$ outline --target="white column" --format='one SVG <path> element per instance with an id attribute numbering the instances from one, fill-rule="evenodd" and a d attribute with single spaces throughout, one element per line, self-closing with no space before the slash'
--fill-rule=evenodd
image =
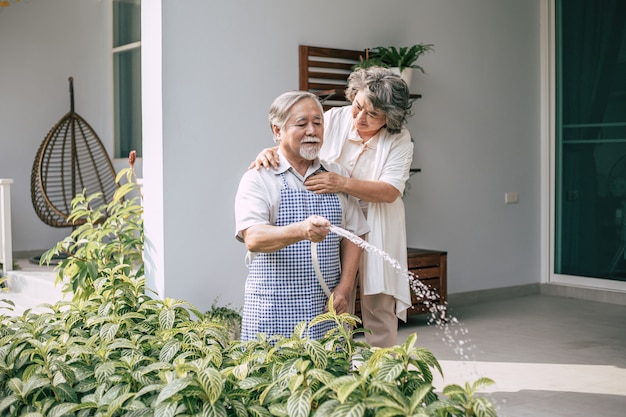
<path id="1" fill-rule="evenodd" d="M 11 179 L 0 179 L 0 261 L 3 265 L 2 272 L 5 273 L 12 270 L 13 263 L 12 254 L 12 241 L 11 218 L 11 207 L 10 186 L 14 181 Z"/>
<path id="2" fill-rule="evenodd" d="M 145 269 L 148 288 L 156 290 L 161 298 L 165 298 L 164 255 L 164 213 L 163 176 L 162 65 L 162 43 L 161 39 L 162 25 L 161 12 L 162 0 L 144 0 L 141 5 L 142 71 L 142 120 L 143 182 L 142 188 L 143 192 L 145 241 L 144 250 Z"/>

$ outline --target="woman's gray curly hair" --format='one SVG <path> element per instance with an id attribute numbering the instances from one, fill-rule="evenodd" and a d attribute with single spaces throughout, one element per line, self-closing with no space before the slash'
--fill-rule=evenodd
<path id="1" fill-rule="evenodd" d="M 346 98 L 351 102 L 353 101 L 358 92 L 363 92 L 374 108 L 383 112 L 386 118 L 386 128 L 391 133 L 399 133 L 410 115 L 411 104 L 409 100 L 409 88 L 404 80 L 387 68 L 374 66 L 366 68 L 358 68 L 348 76 L 348 83 L 345 93 Z"/>

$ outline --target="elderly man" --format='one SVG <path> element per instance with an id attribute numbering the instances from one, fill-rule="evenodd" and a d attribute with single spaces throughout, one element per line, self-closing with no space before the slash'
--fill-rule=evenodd
<path id="1" fill-rule="evenodd" d="M 237 239 L 244 242 L 248 250 L 247 261 L 249 272 L 246 283 L 241 340 L 255 339 L 257 333 L 291 335 L 296 324 L 303 321 L 307 322 L 325 311 L 328 300 L 324 287 L 332 291 L 335 309 L 340 313 L 348 311 L 362 249 L 352 242 L 328 231 L 331 225 L 339 226 L 359 236 L 366 234 L 369 228 L 357 201 L 347 194 L 316 194 L 307 190 L 304 184 L 306 179 L 321 172 L 336 172 L 346 176 L 345 170 L 337 164 L 319 161 L 318 154 L 323 142 L 324 124 L 323 109 L 316 96 L 308 92 L 295 91 L 282 94 L 274 100 L 269 113 L 270 124 L 282 163 L 278 170 L 249 170 L 242 177 L 236 197 L 235 206 Z M 335 324 L 327 322 L 313 326 L 308 335 L 318 340 Z M 322 277 L 317 276 L 312 261 L 311 242 L 319 243 L 317 249 Z"/>

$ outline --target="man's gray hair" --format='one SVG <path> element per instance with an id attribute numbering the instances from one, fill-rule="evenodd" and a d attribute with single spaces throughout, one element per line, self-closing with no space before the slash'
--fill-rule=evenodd
<path id="1" fill-rule="evenodd" d="M 289 91 L 278 96 L 273 102 L 269 111 L 269 117 L 270 128 L 275 125 L 279 127 L 282 130 L 290 116 L 291 109 L 295 104 L 304 99 L 313 99 L 317 104 L 322 115 L 323 113 L 323 108 L 318 98 L 315 94 L 305 91 Z"/>

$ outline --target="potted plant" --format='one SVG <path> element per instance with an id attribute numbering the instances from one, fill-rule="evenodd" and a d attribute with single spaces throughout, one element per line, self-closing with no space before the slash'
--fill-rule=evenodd
<path id="1" fill-rule="evenodd" d="M 421 43 L 405 47 L 388 46 L 388 47 L 379 46 L 366 50 L 366 58 L 359 63 L 356 67 L 361 67 L 366 68 L 373 65 L 383 66 L 391 69 L 403 78 L 409 86 L 412 76 L 412 70 L 417 69 L 424 73 L 424 68 L 415 63 L 419 57 L 426 53 L 434 52 L 434 44 L 427 44 Z"/>

